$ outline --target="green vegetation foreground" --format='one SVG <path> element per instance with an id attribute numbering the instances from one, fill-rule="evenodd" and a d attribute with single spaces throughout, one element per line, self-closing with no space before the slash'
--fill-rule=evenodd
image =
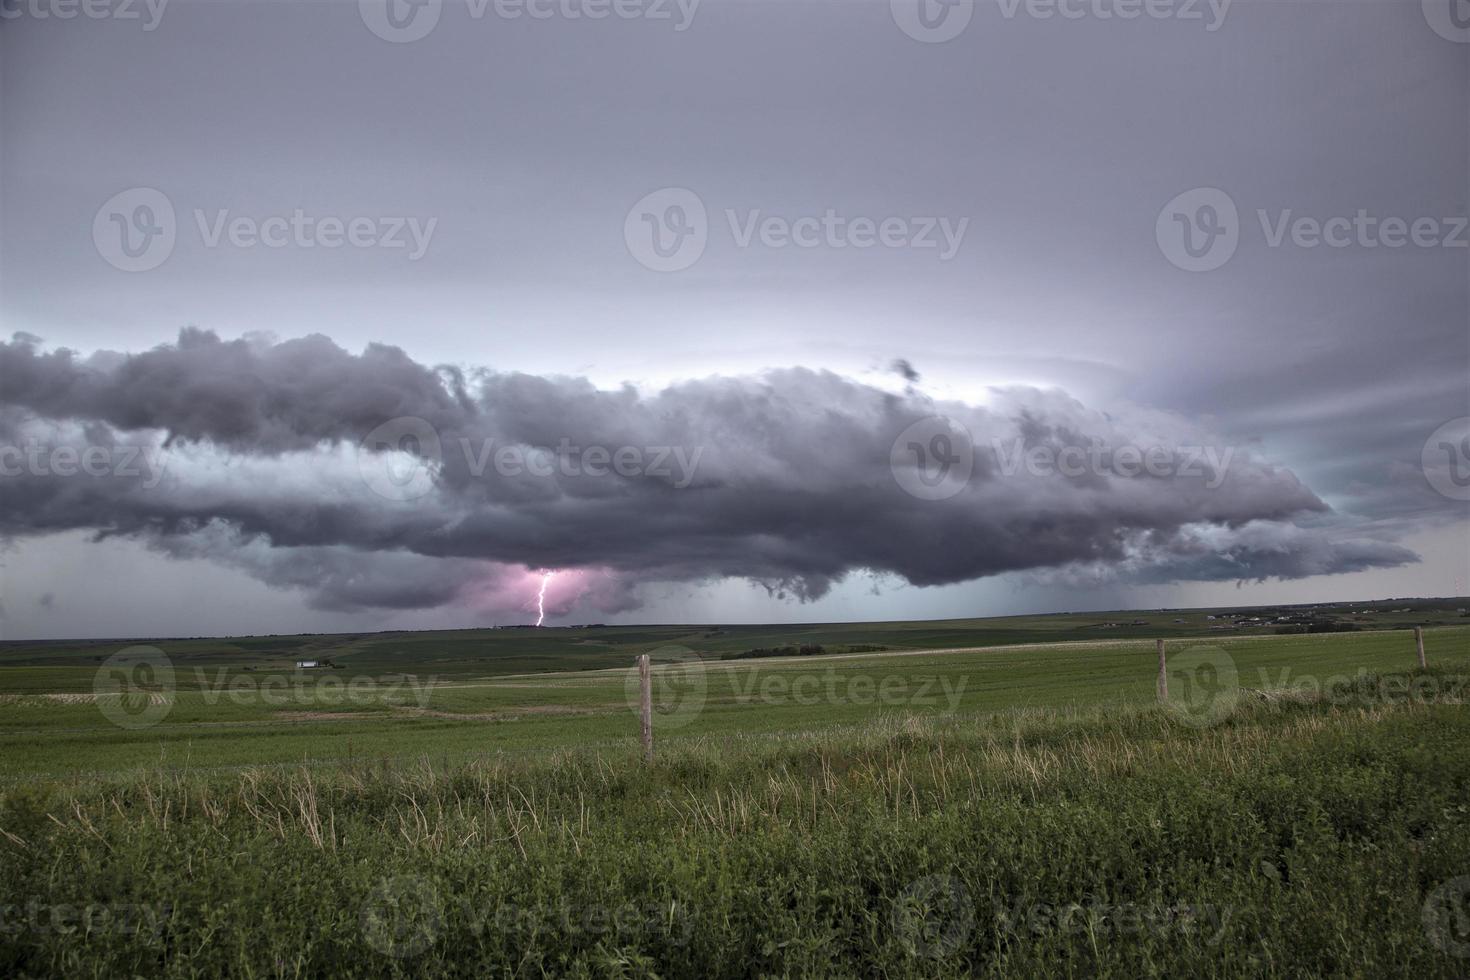
<path id="1" fill-rule="evenodd" d="M 0 972 L 6 975 L 491 976 L 869 976 L 1070 975 L 1465 976 L 1470 963 L 1463 911 L 1470 872 L 1470 712 L 1462 705 L 1369 696 L 1346 703 L 1255 697 L 1215 727 L 1188 728 L 1153 706 L 1020 711 L 975 717 L 918 717 L 765 737 L 709 736 L 669 744 L 649 767 L 630 755 L 575 750 L 446 766 L 369 765 L 106 776 L 10 785 L 0 792 Z"/>

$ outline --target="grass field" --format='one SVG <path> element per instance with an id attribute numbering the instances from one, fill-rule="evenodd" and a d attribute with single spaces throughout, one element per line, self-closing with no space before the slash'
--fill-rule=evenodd
<path id="1" fill-rule="evenodd" d="M 1212 630 L 1203 612 L 816 627 L 667 627 L 168 642 L 108 663 L 124 644 L 8 644 L 0 653 L 0 968 L 7 975 L 516 975 L 520 976 L 1377 975 L 1466 976 L 1470 966 L 1470 628 L 1448 608 L 1377 614 L 1358 632 L 1276 635 L 1267 628 Z M 642 651 L 655 657 L 656 760 L 641 761 L 628 661 Z M 822 643 L 823 655 L 721 660 L 746 649 Z M 1170 701 L 1157 704 L 1154 639 L 1169 635 Z M 1423 622 L 1430 671 L 1419 671 L 1409 621 Z M 341 669 L 295 670 L 294 660 L 325 657 Z M 556 658 L 567 646 L 583 649 L 581 671 Z"/>

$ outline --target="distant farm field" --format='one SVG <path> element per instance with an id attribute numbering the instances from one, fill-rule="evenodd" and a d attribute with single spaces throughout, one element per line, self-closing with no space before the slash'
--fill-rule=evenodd
<path id="1" fill-rule="evenodd" d="M 523 659 L 486 657 L 480 676 L 458 665 L 437 673 L 435 660 L 415 648 L 396 661 L 387 654 L 337 656 L 344 669 L 311 669 L 176 653 L 167 657 L 171 677 L 119 679 L 137 687 L 126 693 L 95 693 L 101 665 L 0 666 L 0 777 L 156 768 L 235 766 L 370 759 L 445 762 L 563 748 L 596 747 L 632 752 L 638 732 L 631 672 L 634 653 L 652 652 L 659 695 L 658 741 L 805 732 L 905 716 L 955 717 L 1032 708 L 1065 709 L 1147 705 L 1155 698 L 1156 657 L 1153 640 L 1100 638 L 959 648 L 726 660 L 685 632 L 686 645 L 644 635 L 619 645 L 618 666 L 549 673 L 503 673 Z M 1335 634 L 1187 636 L 1169 641 L 1171 650 L 1216 649 L 1228 654 L 1242 689 L 1280 688 L 1366 671 L 1408 670 L 1416 663 L 1412 635 L 1404 629 Z M 1470 654 L 1470 626 L 1427 629 L 1426 644 L 1433 663 Z"/>
<path id="2" fill-rule="evenodd" d="M 1050 622 L 1011 642 L 971 626 L 880 624 L 847 631 L 607 630 L 585 670 L 524 670 L 599 631 L 496 631 L 435 655 L 424 637 L 335 639 L 221 641 L 118 645 L 4 651 L 0 676 L 0 970 L 7 975 L 474 975 L 567 976 L 1378 975 L 1464 976 L 1470 965 L 1470 685 L 1470 629 L 1448 619 L 1423 631 L 1430 669 L 1419 670 L 1412 632 L 1398 628 L 1297 635 L 1186 627 L 1168 639 L 1170 698 L 1158 703 L 1155 639 Z M 654 657 L 656 757 L 640 757 L 633 654 Z M 792 643 L 829 652 L 769 658 L 718 658 Z M 494 646 L 473 670 L 473 642 Z M 330 660 L 332 665 L 296 669 L 295 659 Z"/>

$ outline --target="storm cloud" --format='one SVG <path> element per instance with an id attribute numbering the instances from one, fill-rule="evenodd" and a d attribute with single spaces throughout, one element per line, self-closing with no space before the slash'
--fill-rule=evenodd
<path id="1" fill-rule="evenodd" d="M 586 379 L 420 364 L 395 347 L 374 345 L 355 355 L 320 335 L 278 342 L 258 334 L 235 340 L 188 328 L 174 342 L 135 354 L 51 350 L 26 334 L 0 345 L 0 427 L 9 446 L 0 493 L 0 532 L 15 537 L 79 529 L 141 538 L 168 556 L 216 560 L 278 587 L 301 590 L 321 609 L 418 608 L 473 601 L 511 610 L 524 600 L 523 578 L 543 568 L 575 572 L 555 601 L 607 611 L 635 608 L 643 584 L 744 578 L 799 599 L 816 599 L 853 572 L 869 572 L 928 587 L 1018 571 L 1145 582 L 1293 578 L 1413 563 L 1413 551 L 1353 530 L 1289 470 L 1176 414 L 1123 404 L 1090 408 L 1057 388 L 993 388 L 982 405 L 929 398 L 912 376 L 902 393 L 823 371 L 792 367 L 750 376 L 696 378 L 652 390 L 598 387 Z"/>

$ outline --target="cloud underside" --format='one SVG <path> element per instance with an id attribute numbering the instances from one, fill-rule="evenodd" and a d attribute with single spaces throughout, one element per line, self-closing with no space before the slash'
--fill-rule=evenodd
<path id="1" fill-rule="evenodd" d="M 611 612 L 636 608 L 642 585 L 747 578 L 797 600 L 817 599 L 850 573 L 870 572 L 925 587 L 1011 573 L 1144 582 L 1292 578 L 1402 565 L 1418 558 L 1400 545 L 1348 532 L 1289 470 L 1236 448 L 1176 415 L 1131 407 L 1088 408 L 1058 389 L 998 388 L 984 406 L 932 401 L 910 385 L 900 394 L 821 371 L 787 368 L 755 377 L 711 377 L 677 383 L 654 393 L 599 389 L 586 380 L 419 365 L 397 348 L 374 346 L 353 355 L 320 335 L 278 343 L 260 336 L 230 341 L 190 328 L 176 342 L 134 355 L 47 350 L 23 334 L 0 346 L 0 436 L 32 458 L 10 457 L 0 487 L 0 534 L 22 537 L 76 529 L 141 538 L 168 555 L 226 563 L 272 585 L 304 591 L 318 607 L 405 609 L 464 603 L 520 609 L 528 569 L 575 569 L 579 585 L 554 601 Z M 1169 462 L 1156 473 L 1093 465 L 1062 473 L 1024 466 L 1025 453 L 1081 461 L 1098 446 L 1150 449 Z M 952 453 L 963 438 L 975 452 L 931 488 L 916 453 Z M 57 447 L 92 452 L 98 473 L 59 472 Z"/>

